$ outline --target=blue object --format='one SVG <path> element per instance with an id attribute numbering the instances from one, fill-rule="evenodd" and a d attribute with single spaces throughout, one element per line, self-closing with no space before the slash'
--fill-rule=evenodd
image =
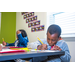
<path id="1" fill-rule="evenodd" d="M 18 40 L 17 39 L 14 43 L 10 43 L 10 45 L 8 42 L 6 46 L 15 46 L 15 43 L 18 41 L 17 46 L 20 47 L 27 47 L 27 44 L 29 41 L 27 37 L 22 37 L 22 34 L 21 33 L 16 36 L 18 36 Z"/>

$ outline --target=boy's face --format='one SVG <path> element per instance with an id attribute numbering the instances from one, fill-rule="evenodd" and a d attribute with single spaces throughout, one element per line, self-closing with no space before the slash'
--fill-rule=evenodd
<path id="1" fill-rule="evenodd" d="M 58 35 L 57 33 L 51 35 L 48 31 L 47 33 L 47 41 L 50 46 L 54 46 L 57 42 L 59 40 Z"/>

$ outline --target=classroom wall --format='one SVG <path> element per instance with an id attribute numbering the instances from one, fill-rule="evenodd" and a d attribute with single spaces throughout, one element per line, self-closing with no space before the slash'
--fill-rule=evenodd
<path id="1" fill-rule="evenodd" d="M 28 28 L 28 23 L 26 23 L 26 19 L 23 19 L 23 14 L 22 16 L 21 12 L 17 12 L 16 15 L 16 31 L 20 29 L 22 29 L 26 30 L 27 34 L 28 34 L 29 42 L 33 42 L 37 40 L 36 36 L 38 36 L 40 39 L 45 38 L 46 32 L 45 33 L 46 29 L 46 27 L 44 31 L 32 32 L 31 33 L 31 28 Z M 47 14 L 46 12 L 34 12 L 35 17 L 37 14 L 37 20 L 40 20 L 40 25 L 45 25 L 46 26 L 47 25 L 46 21 L 47 17 L 46 18 Z"/>
<path id="2" fill-rule="evenodd" d="M 19 29 L 25 29 L 28 35 L 30 43 L 31 42 L 33 42 L 37 40 L 36 37 L 37 36 L 41 39 L 46 38 L 46 34 L 47 22 L 47 13 L 45 12 L 35 12 L 35 16 L 36 14 L 38 16 L 38 20 L 41 20 L 41 25 L 45 24 L 43 25 L 45 25 L 45 30 L 44 31 L 36 32 L 31 32 L 31 28 L 28 28 L 28 24 L 27 24 L 25 19 L 23 19 L 23 15 L 21 15 L 21 12 L 17 12 L 16 15 L 16 31 Z M 74 47 L 75 45 L 75 41 L 66 41 L 66 42 L 68 45 L 70 51 L 71 57 L 71 62 L 75 62 L 75 51 Z"/>
<path id="3" fill-rule="evenodd" d="M 4 42 L 5 41 L 9 43 L 11 43 L 15 41 L 16 34 L 15 36 L 16 32 L 15 34 L 16 30 L 16 12 L 1 12 L 1 30 L 0 39 L 0 43 L 2 43 L 2 38 L 4 38 Z"/>
<path id="4" fill-rule="evenodd" d="M 71 56 L 71 60 L 69 61 L 74 62 L 75 62 L 75 41 L 66 41 L 66 42 L 68 45 Z"/>

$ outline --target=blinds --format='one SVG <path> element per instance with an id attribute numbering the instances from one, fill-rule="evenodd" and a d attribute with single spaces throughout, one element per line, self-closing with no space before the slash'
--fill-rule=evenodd
<path id="1" fill-rule="evenodd" d="M 54 24 L 56 24 L 60 26 L 62 30 L 61 38 L 62 37 L 75 37 L 75 12 L 63 12 L 65 13 L 61 13 L 55 14 L 53 15 L 54 19 L 52 20 L 54 20 Z"/>

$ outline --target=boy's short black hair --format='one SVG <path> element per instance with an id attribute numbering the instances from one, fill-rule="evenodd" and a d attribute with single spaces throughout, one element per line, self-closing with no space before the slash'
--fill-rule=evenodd
<path id="1" fill-rule="evenodd" d="M 18 31 L 21 31 L 21 33 L 23 37 L 27 37 L 27 34 L 25 30 L 22 29 Z"/>
<path id="2" fill-rule="evenodd" d="M 59 38 L 61 34 L 61 29 L 58 25 L 54 24 L 53 24 L 49 26 L 47 32 L 49 32 L 51 35 L 57 33 Z"/>

